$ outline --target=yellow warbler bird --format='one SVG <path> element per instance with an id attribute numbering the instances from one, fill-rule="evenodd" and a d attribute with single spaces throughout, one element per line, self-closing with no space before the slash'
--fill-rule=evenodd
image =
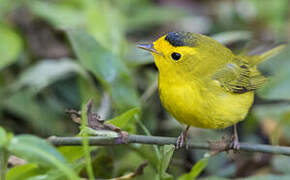
<path id="1" fill-rule="evenodd" d="M 264 49 L 255 49 L 251 52 L 243 53 L 236 55 L 229 49 L 211 38 L 203 35 L 189 32 L 171 32 L 161 37 L 151 44 L 142 44 L 137 47 L 150 51 L 154 57 L 155 63 L 159 71 L 158 86 L 161 101 L 166 110 L 178 121 L 188 125 L 178 138 L 177 143 L 178 149 L 184 145 L 186 138 L 186 134 L 190 126 L 201 127 L 199 128 L 222 129 L 234 125 L 234 134 L 232 143 L 230 148 L 239 149 L 239 144 L 236 126 L 237 123 L 245 118 L 253 102 L 255 90 L 263 86 L 267 79 L 256 69 L 258 64 L 280 51 L 285 46 L 279 45 Z"/>

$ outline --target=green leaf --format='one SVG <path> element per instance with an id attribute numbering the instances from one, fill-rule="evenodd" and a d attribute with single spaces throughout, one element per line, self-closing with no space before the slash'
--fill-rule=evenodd
<path id="1" fill-rule="evenodd" d="M 109 123 L 114 125 L 125 131 L 128 131 L 130 133 L 135 133 L 136 131 L 136 125 L 135 127 L 136 122 L 138 119 L 138 113 L 140 112 L 140 108 L 133 108 L 118 116 L 116 117 L 105 122 L 105 123 Z"/>
<path id="2" fill-rule="evenodd" d="M 71 163 L 75 162 L 84 156 L 83 147 L 79 146 L 61 146 L 57 148 L 58 150 L 67 161 Z M 97 147 L 91 147 L 92 152 L 93 151 L 97 149 Z"/>
<path id="3" fill-rule="evenodd" d="M 71 30 L 67 31 L 70 41 L 77 56 L 81 63 L 86 69 L 90 70 L 103 85 L 112 95 L 113 102 L 117 109 L 123 111 L 127 109 L 132 107 L 139 106 L 139 102 L 136 90 L 134 86 L 133 79 L 130 73 L 119 57 L 113 54 L 108 50 L 101 46 L 92 36 L 87 33 L 83 31 L 77 30 Z"/>
<path id="4" fill-rule="evenodd" d="M 66 162 L 62 155 L 51 145 L 46 141 L 39 138 L 35 136 L 29 135 L 20 135 L 15 137 L 11 140 L 11 144 L 8 146 L 9 151 L 13 152 L 15 155 L 30 161 L 32 162 L 36 162 L 44 166 L 51 166 L 52 164 L 47 162 L 51 159 L 47 160 L 48 156 L 52 156 L 55 159 L 62 162 Z M 35 154 L 33 153 L 35 150 Z"/>
<path id="5" fill-rule="evenodd" d="M 66 178 L 65 177 L 65 173 L 59 169 L 53 169 L 45 173 L 46 178 L 44 179 L 55 180 L 59 180 L 68 179 Z M 84 168 L 85 164 L 84 160 L 81 160 L 77 161 L 71 165 L 71 167 L 76 174 L 79 174 L 82 169 Z M 38 177 L 40 178 L 39 175 Z"/>
<path id="6" fill-rule="evenodd" d="M 112 177 L 112 175 L 115 169 L 114 168 L 114 160 L 111 154 L 108 153 L 108 152 L 103 149 L 100 151 L 98 151 L 98 153 L 96 157 L 95 158 L 92 163 L 93 167 L 93 171 L 96 177 L 108 178 Z M 122 165 L 123 167 L 123 164 Z"/>
<path id="7" fill-rule="evenodd" d="M 159 161 L 159 174 L 158 174 L 160 179 L 163 180 L 170 180 L 174 178 L 166 172 L 167 169 L 169 165 L 169 163 L 172 157 L 173 153 L 175 149 L 175 146 L 173 145 L 165 145 L 160 148 L 161 155 L 161 159 Z"/>
<path id="8" fill-rule="evenodd" d="M 204 158 L 200 160 L 194 165 L 189 173 L 183 174 L 180 178 L 179 176 L 178 180 L 194 180 L 203 170 L 207 165 L 208 164 L 208 160 L 209 158 L 207 157 L 205 158 Z"/>
<path id="9" fill-rule="evenodd" d="M 285 138 L 289 138 L 290 136 L 290 130 L 289 132 L 290 126 L 290 109 L 289 111 L 290 105 L 282 104 L 278 104 L 276 105 L 267 105 L 255 106 L 253 111 L 260 121 L 262 121 L 266 119 L 270 119 L 277 123 L 278 126 L 283 130 L 282 133 Z M 280 137 L 279 136 L 281 135 L 279 131 L 273 131 L 270 135 L 271 143 L 277 145 Z"/>
<path id="10" fill-rule="evenodd" d="M 37 1 L 33 0 L 35 1 L 30 1 L 27 4 L 30 8 L 34 14 L 47 21 L 53 25 L 59 28 L 61 28 L 70 27 L 68 28 L 77 27 L 82 25 L 86 22 L 85 21 L 84 15 L 80 9 L 67 4 L 54 3 L 45 1 Z"/>
<path id="11" fill-rule="evenodd" d="M 87 22 L 86 26 L 89 32 L 97 41 L 99 43 L 104 47 L 110 50 L 115 54 L 120 55 L 122 51 L 126 46 L 125 36 L 124 29 L 124 22 L 123 14 L 119 12 L 119 8 L 116 8 L 115 3 L 111 3 L 110 1 L 84 1 L 85 6 L 84 11 L 86 18 Z"/>
<path id="12" fill-rule="evenodd" d="M 224 32 L 217 34 L 216 34 L 211 37 L 219 42 L 219 43 L 227 45 L 228 44 L 234 43 L 240 41 L 244 40 L 243 41 L 249 40 L 253 37 L 252 36 L 251 32 L 247 31 L 227 31 L 229 32 Z"/>
<path id="13" fill-rule="evenodd" d="M 47 180 L 48 179 L 48 175 L 46 174 L 42 174 L 44 175 L 40 175 L 32 177 L 31 177 L 25 180 Z"/>
<path id="14" fill-rule="evenodd" d="M 147 158 L 145 159 L 149 159 L 150 162 L 155 168 L 156 169 L 160 168 L 158 167 L 159 159 L 161 159 L 161 154 L 159 149 L 157 145 L 154 145 L 149 148 L 153 148 L 155 153 L 156 157 L 152 158 Z M 152 136 L 150 132 L 146 126 L 145 126 L 141 120 L 139 120 L 138 123 L 139 125 L 147 136 Z M 142 151 L 140 152 L 145 152 L 146 148 L 140 148 L 138 149 Z M 145 153 L 145 157 L 146 155 L 147 154 L 147 156 L 152 157 L 152 153 L 150 156 L 148 153 Z"/>
<path id="15" fill-rule="evenodd" d="M 150 149 L 150 146 L 142 145 L 140 146 L 119 146 L 112 148 L 112 152 L 110 154 L 112 157 L 114 161 L 115 166 L 114 167 L 114 174 L 110 175 L 114 177 L 117 175 L 113 175 L 115 174 L 122 175 L 129 173 L 127 172 L 134 172 L 138 166 L 139 165 L 144 162 L 149 160 L 149 162 L 151 158 L 155 158 L 156 160 L 156 157 L 152 149 Z M 154 177 L 157 172 L 155 168 L 153 168 L 151 163 L 150 161 L 150 165 L 145 168 L 144 171 L 144 178 L 137 176 L 136 179 L 141 180 L 154 179 Z M 150 157 L 148 160 L 148 156 L 153 156 L 155 157 Z M 148 154 L 144 156 L 143 152 L 144 153 Z"/>
<path id="16" fill-rule="evenodd" d="M 22 40 L 20 36 L 12 29 L 7 27 L 2 24 L 0 24 L 0 71 L 7 66 L 13 63 L 17 60 L 17 58 L 22 50 Z"/>
<path id="17" fill-rule="evenodd" d="M 258 90 L 258 95 L 263 98 L 268 99 L 280 100 L 281 99 L 286 99 L 290 100 L 290 94 L 289 96 L 290 86 L 290 73 L 289 69 L 290 67 L 290 63 L 285 64 L 284 62 L 283 68 L 282 66 L 279 70 L 279 71 L 269 78 L 269 82 L 267 82 L 265 86 L 262 89 Z"/>
<path id="18" fill-rule="evenodd" d="M 74 180 L 79 179 L 72 169 L 71 169 L 66 161 L 62 155 L 51 145 L 46 141 L 34 136 L 30 135 L 21 135 L 13 138 L 10 143 L 8 147 L 8 151 L 17 156 L 26 160 L 30 162 L 34 162 L 44 167 L 58 169 L 64 172 L 65 175 L 70 179 Z"/>
<path id="19" fill-rule="evenodd" d="M 290 74 L 289 70 L 290 66 L 290 61 L 288 61 L 288 59 L 290 55 L 290 47 L 289 45 L 283 49 L 280 53 L 268 60 L 262 63 L 260 66 L 264 71 L 270 73 L 270 76 L 268 77 L 268 81 L 265 85 L 265 86 L 258 90 L 257 93 L 259 96 L 265 99 L 273 99 L 275 100 L 286 99 L 290 100 L 290 96 L 288 92 L 290 91 Z"/>
<path id="20" fill-rule="evenodd" d="M 94 136 L 102 136 L 109 137 L 113 139 L 119 137 L 119 134 L 117 132 L 110 130 L 98 130 L 90 128 L 91 127 L 80 126 L 80 131 L 77 136 L 83 137 Z"/>
<path id="21" fill-rule="evenodd" d="M 9 170 L 6 175 L 6 180 L 14 180 L 25 179 L 36 175 L 41 173 L 42 172 L 38 169 L 38 165 L 35 163 L 29 163 L 27 164 L 16 166 L 10 169 Z"/>
<path id="22" fill-rule="evenodd" d="M 130 154 L 131 154 L 135 151 L 141 157 L 145 160 L 149 161 L 150 165 L 153 167 L 155 172 L 157 173 L 159 170 L 159 165 L 160 161 L 159 160 L 160 158 L 156 155 L 157 153 L 153 152 L 156 150 L 151 146 L 146 145 L 142 145 L 140 146 L 130 146 Z"/>
<path id="23" fill-rule="evenodd" d="M 186 13 L 183 9 L 175 7 L 164 7 L 158 6 L 160 7 L 154 6 L 145 6 L 138 9 L 137 10 L 134 6 L 134 9 L 136 9 L 136 13 L 132 16 L 133 15 L 128 15 L 126 24 L 127 29 L 131 31 L 135 29 L 148 28 L 148 26 L 151 26 L 163 24 L 166 22 L 174 22 L 174 21 L 179 19 L 182 17 L 186 17 Z"/>
<path id="24" fill-rule="evenodd" d="M 64 121 L 61 120 L 60 115 L 59 115 L 42 102 L 37 101 L 37 98 L 32 95 L 35 95 L 31 92 L 27 90 L 21 90 L 23 91 L 18 91 L 14 94 L 10 96 L 6 99 L 4 99 L 3 104 L 4 106 L 7 110 L 15 115 L 20 117 L 30 123 L 32 128 L 37 132 L 43 135 L 56 134 L 58 134 L 63 133 Z"/>
<path id="25" fill-rule="evenodd" d="M 20 77 L 14 85 L 13 83 L 13 89 L 14 91 L 18 91 L 19 89 L 24 87 L 28 87 L 30 92 L 37 93 L 48 86 L 59 80 L 65 79 L 72 75 L 74 73 L 78 73 L 82 75 L 83 77 L 87 77 L 88 76 L 84 70 L 77 64 L 70 59 L 64 58 L 65 59 L 51 60 L 52 59 L 43 60 L 32 66 L 24 71 L 19 77 Z"/>
<path id="26" fill-rule="evenodd" d="M 93 99 L 94 104 L 99 106 L 98 102 L 99 103 L 100 102 L 102 93 L 101 94 L 101 90 L 98 88 L 96 88 L 95 84 L 92 77 L 84 78 L 78 75 L 77 82 L 79 89 L 81 100 L 83 102 L 88 102 L 89 99 Z M 110 103 L 109 101 L 108 105 Z"/>
<path id="27" fill-rule="evenodd" d="M 82 149 L 84 149 L 80 146 L 62 146 L 57 148 L 58 150 L 62 155 L 68 162 L 72 163 L 84 156 L 84 153 Z"/>

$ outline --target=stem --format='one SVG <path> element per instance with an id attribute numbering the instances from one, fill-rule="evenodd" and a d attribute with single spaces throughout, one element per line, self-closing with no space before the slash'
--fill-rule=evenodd
<path id="1" fill-rule="evenodd" d="M 138 122 L 140 126 L 147 136 L 153 136 L 151 134 L 141 120 L 138 121 Z M 153 145 L 154 150 L 158 159 L 160 160 L 161 158 L 160 152 L 157 146 L 158 145 Z"/>
<path id="2" fill-rule="evenodd" d="M 8 162 L 8 153 L 6 149 L 5 148 L 1 148 L 3 149 L 0 149 L 1 161 L 0 160 L 1 171 L 0 169 L 1 177 L 0 175 L 1 180 L 5 180 L 6 178 L 6 173 Z"/>
<path id="3" fill-rule="evenodd" d="M 91 162 L 90 148 L 89 143 L 88 134 L 86 130 L 85 129 L 84 134 L 85 138 L 84 136 L 82 139 L 81 145 L 83 146 L 84 156 L 85 154 L 86 165 L 86 169 L 88 174 L 89 180 L 93 180 L 95 179 Z M 87 127 L 88 118 L 89 118 L 92 106 L 92 100 L 89 100 L 88 104 L 87 105 L 83 105 L 82 110 L 82 119 L 81 126 L 83 130 L 86 126 Z"/>
<path id="4" fill-rule="evenodd" d="M 176 138 L 168 137 L 153 136 L 133 135 L 128 135 L 121 143 L 119 138 L 106 137 L 102 136 L 90 137 L 88 139 L 90 145 L 104 146 L 108 146 L 122 144 L 132 143 L 145 144 L 149 144 L 162 145 L 171 144 L 176 145 Z M 251 152 L 258 152 L 272 154 L 278 154 L 290 156 L 290 147 L 282 146 L 277 146 L 258 144 L 240 143 L 240 151 Z M 208 142 L 201 142 L 192 140 L 188 142 L 188 148 L 193 149 L 203 149 L 219 151 L 228 151 L 230 142 L 224 141 L 210 143 Z M 78 146 L 82 144 L 83 138 L 79 137 L 53 137 L 48 140 L 56 146 Z"/>

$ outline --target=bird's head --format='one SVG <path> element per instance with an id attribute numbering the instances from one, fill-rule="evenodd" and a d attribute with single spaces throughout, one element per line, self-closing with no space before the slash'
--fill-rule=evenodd
<path id="1" fill-rule="evenodd" d="M 223 64 L 231 60 L 232 56 L 233 56 L 230 50 L 225 47 L 217 42 L 213 39 L 203 35 L 189 32 L 171 32 L 163 36 L 158 39 L 151 44 L 142 45 L 138 45 L 138 47 L 147 50 L 151 52 L 154 57 L 155 63 L 160 72 L 169 74 L 170 72 L 176 75 L 202 76 L 216 71 L 216 68 L 220 67 Z"/>

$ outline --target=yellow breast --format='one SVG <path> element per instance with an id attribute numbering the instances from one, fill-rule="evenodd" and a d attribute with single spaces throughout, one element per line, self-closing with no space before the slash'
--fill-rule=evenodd
<path id="1" fill-rule="evenodd" d="M 185 124 L 198 127 L 215 129 L 220 128 L 225 128 L 234 124 L 244 119 L 247 114 L 250 107 L 252 105 L 254 93 L 250 92 L 242 94 L 236 94 L 226 93 L 220 88 L 213 89 L 216 87 L 206 85 L 198 81 L 186 82 L 180 79 L 175 78 L 174 82 L 168 81 L 168 78 L 162 78 L 162 73 L 159 77 L 159 92 L 161 101 L 163 105 L 168 112 L 175 117 L 175 119 Z"/>

